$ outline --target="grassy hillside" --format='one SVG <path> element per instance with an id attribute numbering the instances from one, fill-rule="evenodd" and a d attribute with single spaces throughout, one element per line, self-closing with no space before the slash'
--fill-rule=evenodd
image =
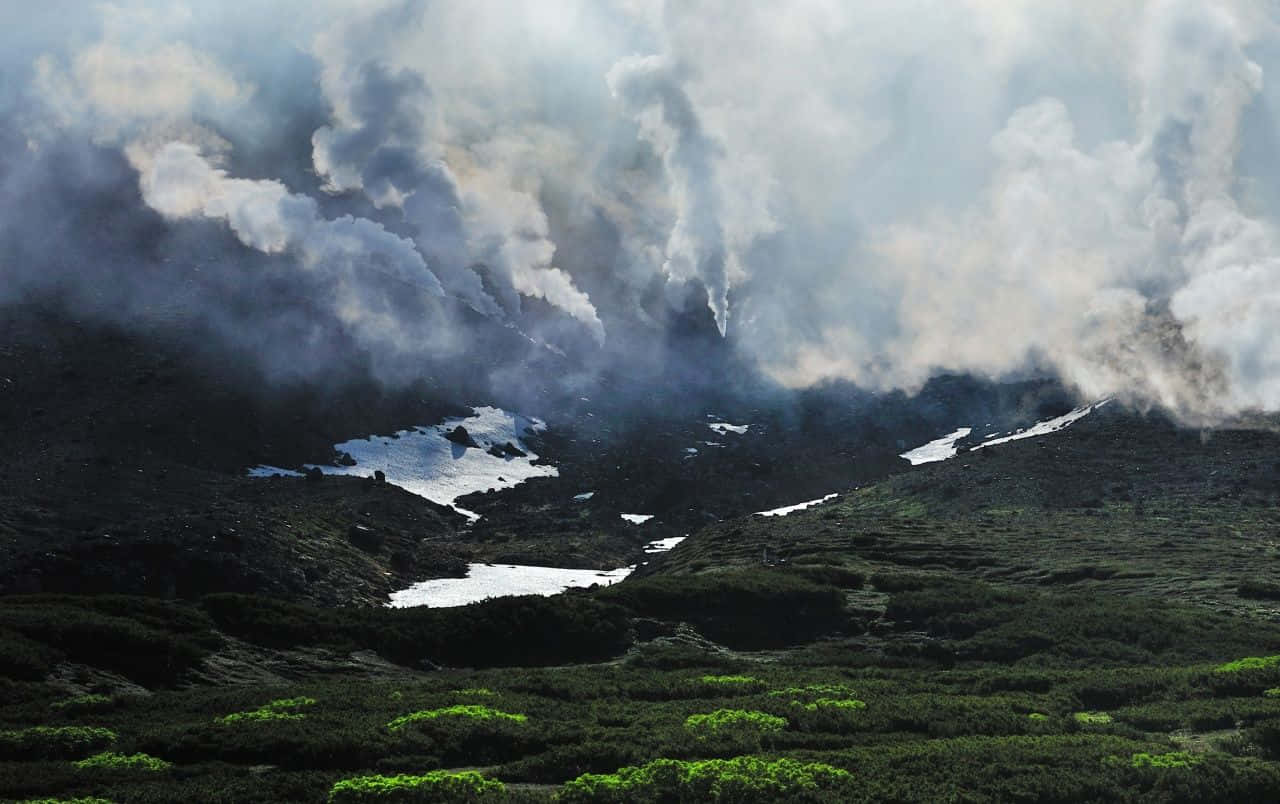
<path id="1" fill-rule="evenodd" d="M 1248 801 L 1280 798 L 1280 594 L 1271 565 L 1280 480 L 1273 434 L 1255 430 L 1201 434 L 1114 412 L 1091 417 L 1064 432 L 908 471 L 783 519 L 748 517 L 711 525 L 622 584 L 546 598 L 508 598 L 456 609 L 325 608 L 251 595 L 215 594 L 178 602 L 123 596 L 0 596 L 0 797 L 15 800 L 230 801 Z"/>

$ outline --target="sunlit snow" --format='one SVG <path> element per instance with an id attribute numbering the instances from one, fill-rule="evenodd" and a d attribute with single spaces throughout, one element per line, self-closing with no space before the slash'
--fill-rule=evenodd
<path id="1" fill-rule="evenodd" d="M 736 425 L 723 422 L 708 423 L 708 427 L 720 435 L 724 435 L 730 432 L 741 435 L 746 433 L 751 425 Z"/>
<path id="2" fill-rule="evenodd" d="M 672 549 L 687 537 L 684 536 L 656 540 L 645 545 L 644 552 L 648 554 L 654 554 L 666 552 Z"/>
<path id="3" fill-rule="evenodd" d="M 640 514 L 621 513 L 620 517 L 630 523 L 638 525 L 642 524 L 654 518 L 654 515 Z"/>
<path id="4" fill-rule="evenodd" d="M 1075 422 L 1107 404 L 1111 400 L 1107 399 L 1092 405 L 1088 405 L 1077 408 L 1064 415 L 1038 423 L 1029 428 L 1004 436 L 988 440 L 971 448 L 974 450 L 1018 440 L 1046 435 L 1068 427 Z"/>
<path id="5" fill-rule="evenodd" d="M 573 496 L 573 500 L 578 502 L 582 502 L 589 501 L 593 497 L 595 492 L 585 492 L 577 494 Z"/>
<path id="6" fill-rule="evenodd" d="M 479 515 L 454 505 L 455 499 L 471 493 L 510 488 L 533 477 L 555 477 L 559 472 L 554 466 L 533 464 L 538 457 L 522 440 L 525 435 L 546 429 L 543 422 L 491 407 L 477 407 L 471 417 L 448 419 L 437 425 L 400 431 L 394 437 L 380 436 L 354 440 L 335 445 L 336 451 L 349 453 L 357 463 L 353 466 L 319 465 L 318 469 L 327 474 L 369 476 L 377 470 L 383 471 L 388 482 L 437 503 L 449 506 L 470 519 L 478 519 Z M 462 425 L 479 447 L 465 447 L 445 439 L 443 435 Z M 524 457 L 514 456 L 497 457 L 486 451 L 488 447 L 508 443 L 528 454 Z M 248 473 L 260 477 L 287 471 L 269 467 L 256 467 Z"/>
<path id="7" fill-rule="evenodd" d="M 634 568 L 626 567 L 608 571 L 540 567 L 536 566 L 474 564 L 468 564 L 468 576 L 463 578 L 446 578 L 424 581 L 390 595 L 390 606 L 395 607 L 429 606 L 434 607 L 462 606 L 495 597 L 522 595 L 553 595 L 572 587 L 585 587 L 593 584 L 610 585 L 625 578 Z"/>
<path id="8" fill-rule="evenodd" d="M 785 516 L 791 513 L 809 508 L 831 500 L 839 496 L 837 493 L 832 493 L 820 498 L 784 507 L 758 512 L 754 515 L 767 516 Z"/>
<path id="9" fill-rule="evenodd" d="M 970 427 L 962 427 L 947 435 L 900 455 L 914 465 L 943 460 L 952 457 L 957 453 L 956 442 L 969 435 L 972 431 Z"/>
<path id="10" fill-rule="evenodd" d="M 1061 416 L 1039 422 L 1028 428 L 989 439 L 971 448 L 973 450 L 1024 439 L 1042 436 L 1064 429 L 1080 419 L 1109 403 L 1111 399 L 1105 399 L 1094 404 L 1079 407 Z M 956 442 L 970 434 L 973 430 L 968 427 L 962 427 L 947 435 L 900 455 L 915 465 L 944 460 L 957 455 Z"/>

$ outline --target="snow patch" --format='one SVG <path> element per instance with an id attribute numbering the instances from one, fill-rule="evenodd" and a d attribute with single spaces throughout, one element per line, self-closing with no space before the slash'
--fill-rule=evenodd
<path id="1" fill-rule="evenodd" d="M 944 460 L 957 454 L 956 442 L 972 433 L 971 427 L 961 427 L 949 434 L 900 455 L 914 465 Z"/>
<path id="2" fill-rule="evenodd" d="M 755 515 L 764 516 L 785 516 L 791 513 L 809 508 L 829 501 L 839 496 L 837 493 L 832 493 L 820 498 L 788 506 L 754 513 Z"/>
<path id="3" fill-rule="evenodd" d="M 468 564 L 468 576 L 463 578 L 447 578 L 424 581 L 390 595 L 390 606 L 397 608 L 421 606 L 439 607 L 460 606 L 496 597 L 519 595 L 554 595 L 572 587 L 584 587 L 596 584 L 607 586 L 621 580 L 632 572 L 632 566 L 608 571 L 540 567 L 536 566 L 474 564 Z"/>
<path id="4" fill-rule="evenodd" d="M 595 492 L 591 491 L 592 492 L 585 492 L 577 494 L 573 496 L 573 500 L 579 502 L 584 502 L 590 500 L 594 496 Z"/>
<path id="5" fill-rule="evenodd" d="M 724 435 L 730 432 L 741 435 L 746 433 L 751 425 L 736 425 L 723 422 L 710 422 L 707 426 L 719 435 Z"/>
<path id="6" fill-rule="evenodd" d="M 372 436 L 335 445 L 336 451 L 349 453 L 356 462 L 356 466 L 306 465 L 333 475 L 371 476 L 375 470 L 383 471 L 388 482 L 441 505 L 449 506 L 472 521 L 479 519 L 479 515 L 453 504 L 456 499 L 471 493 L 510 488 L 533 477 L 556 477 L 559 471 L 553 466 L 533 464 L 538 457 L 522 440 L 526 434 L 540 432 L 546 427 L 542 421 L 491 407 L 477 407 L 470 417 L 447 419 L 440 424 L 399 431 L 393 436 Z M 447 440 L 443 436 L 461 424 L 480 448 L 467 448 Z M 488 447 L 509 442 L 527 454 L 523 457 L 513 456 L 498 457 L 487 452 Z M 298 474 L 270 467 L 259 467 L 249 470 L 251 476 L 262 477 L 277 473 Z"/>
<path id="7" fill-rule="evenodd" d="M 1105 399 L 1095 404 L 1083 406 L 1075 409 L 1064 415 L 1040 422 L 1030 427 L 1002 437 L 991 439 L 972 447 L 972 451 L 986 447 L 1049 434 L 1065 428 L 1107 404 L 1111 399 Z"/>
<path id="8" fill-rule="evenodd" d="M 621 513 L 619 517 L 630 523 L 638 525 L 642 524 L 654 518 L 654 515 Z"/>
<path id="9" fill-rule="evenodd" d="M 645 554 L 654 554 L 666 552 L 672 549 L 681 542 L 685 540 L 686 536 L 681 536 L 657 540 L 647 543 L 644 547 Z"/>

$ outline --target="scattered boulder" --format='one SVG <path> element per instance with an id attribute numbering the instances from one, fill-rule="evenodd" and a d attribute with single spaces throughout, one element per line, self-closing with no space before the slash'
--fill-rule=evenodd
<path id="1" fill-rule="evenodd" d="M 322 471 L 317 467 L 310 467 L 305 474 L 305 478 L 307 482 L 317 482 L 322 481 L 324 476 Z"/>
<path id="2" fill-rule="evenodd" d="M 471 448 L 479 448 L 479 445 L 462 425 L 458 425 L 451 431 L 445 434 L 445 438 L 450 441 L 461 446 Z"/>
<path id="3" fill-rule="evenodd" d="M 347 452 L 340 452 L 337 456 L 334 462 L 337 465 L 347 467 L 355 466 L 358 462 Z"/>
<path id="4" fill-rule="evenodd" d="M 376 482 L 383 485 L 386 481 L 385 473 L 381 470 L 375 470 L 373 477 Z"/>
<path id="5" fill-rule="evenodd" d="M 513 445 L 511 442 L 506 442 L 500 447 L 506 455 L 510 457 L 527 457 L 527 453 Z"/>
<path id="6" fill-rule="evenodd" d="M 499 458 L 505 458 L 506 454 L 502 446 L 498 445 L 492 445 L 487 451 L 487 453 Z"/>

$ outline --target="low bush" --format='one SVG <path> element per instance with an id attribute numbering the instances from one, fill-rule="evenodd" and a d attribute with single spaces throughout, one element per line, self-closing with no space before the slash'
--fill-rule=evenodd
<path id="1" fill-rule="evenodd" d="M 57 759 L 76 758 L 109 745 L 117 739 L 117 733 L 107 728 L 85 726 L 37 726 L 19 730 L 0 731 L 0 759 Z"/>
<path id="2" fill-rule="evenodd" d="M 301 708 L 311 706 L 316 703 L 315 699 L 307 697 L 290 698 L 274 700 L 254 710 L 244 711 L 230 714 L 216 718 L 216 722 L 223 724 L 230 724 L 244 722 L 255 722 L 277 720 L 302 720 L 305 716 L 302 712 L 295 711 Z"/>
<path id="3" fill-rule="evenodd" d="M 71 713 L 100 710 L 109 708 L 115 703 L 114 699 L 108 696 L 97 694 L 84 694 L 52 703 L 51 708 Z"/>
<path id="4" fill-rule="evenodd" d="M 844 593 L 836 586 L 818 583 L 782 570 L 746 569 L 688 576 L 657 575 L 623 582 L 599 591 L 598 597 L 621 604 L 638 616 L 693 623 L 707 638 L 736 649 L 770 648 L 796 644 L 844 627 L 848 620 L 844 610 Z"/>
<path id="5" fill-rule="evenodd" d="M 736 735 L 754 734 L 759 735 L 784 730 L 788 725 L 788 721 L 784 718 L 757 711 L 719 709 L 707 714 L 694 714 L 687 717 L 684 723 L 686 730 L 699 737 L 716 736 L 728 731 Z"/>
<path id="6" fill-rule="evenodd" d="M 421 775 L 370 775 L 341 780 L 332 785 L 328 799 L 331 804 L 362 804 L 366 802 L 489 802 L 506 799 L 506 787 L 501 781 L 489 779 L 474 771 L 452 772 L 432 771 Z"/>
<path id="7" fill-rule="evenodd" d="M 172 767 L 172 763 L 144 753 L 137 753 L 130 755 L 111 752 L 103 752 L 78 761 L 74 763 L 78 769 L 85 770 L 131 771 L 158 772 L 167 770 Z"/>
<path id="8" fill-rule="evenodd" d="M 601 804 L 617 802 L 687 802 L 720 801 L 752 804 L 756 802 L 797 801 L 821 802 L 847 800 L 855 797 L 854 777 L 846 771 L 821 763 L 804 763 L 790 759 L 766 760 L 752 755 L 725 760 L 688 761 L 660 759 L 639 767 L 624 767 L 612 774 L 586 774 L 563 785 L 557 799 L 565 804 Z"/>
<path id="9" fill-rule="evenodd" d="M 1247 657 L 1239 659 L 1217 666 L 1214 670 L 1219 673 L 1237 673 L 1247 671 L 1268 669 L 1280 665 L 1280 655 L 1262 657 Z"/>
<path id="10" fill-rule="evenodd" d="M 438 709 L 413 712 L 396 718 L 387 724 L 387 728 L 394 731 L 400 729 L 409 724 L 432 720 L 443 717 L 464 717 L 482 721 L 493 720 L 507 721 L 523 724 L 528 720 L 526 714 L 510 713 L 484 706 L 461 704 Z"/>

